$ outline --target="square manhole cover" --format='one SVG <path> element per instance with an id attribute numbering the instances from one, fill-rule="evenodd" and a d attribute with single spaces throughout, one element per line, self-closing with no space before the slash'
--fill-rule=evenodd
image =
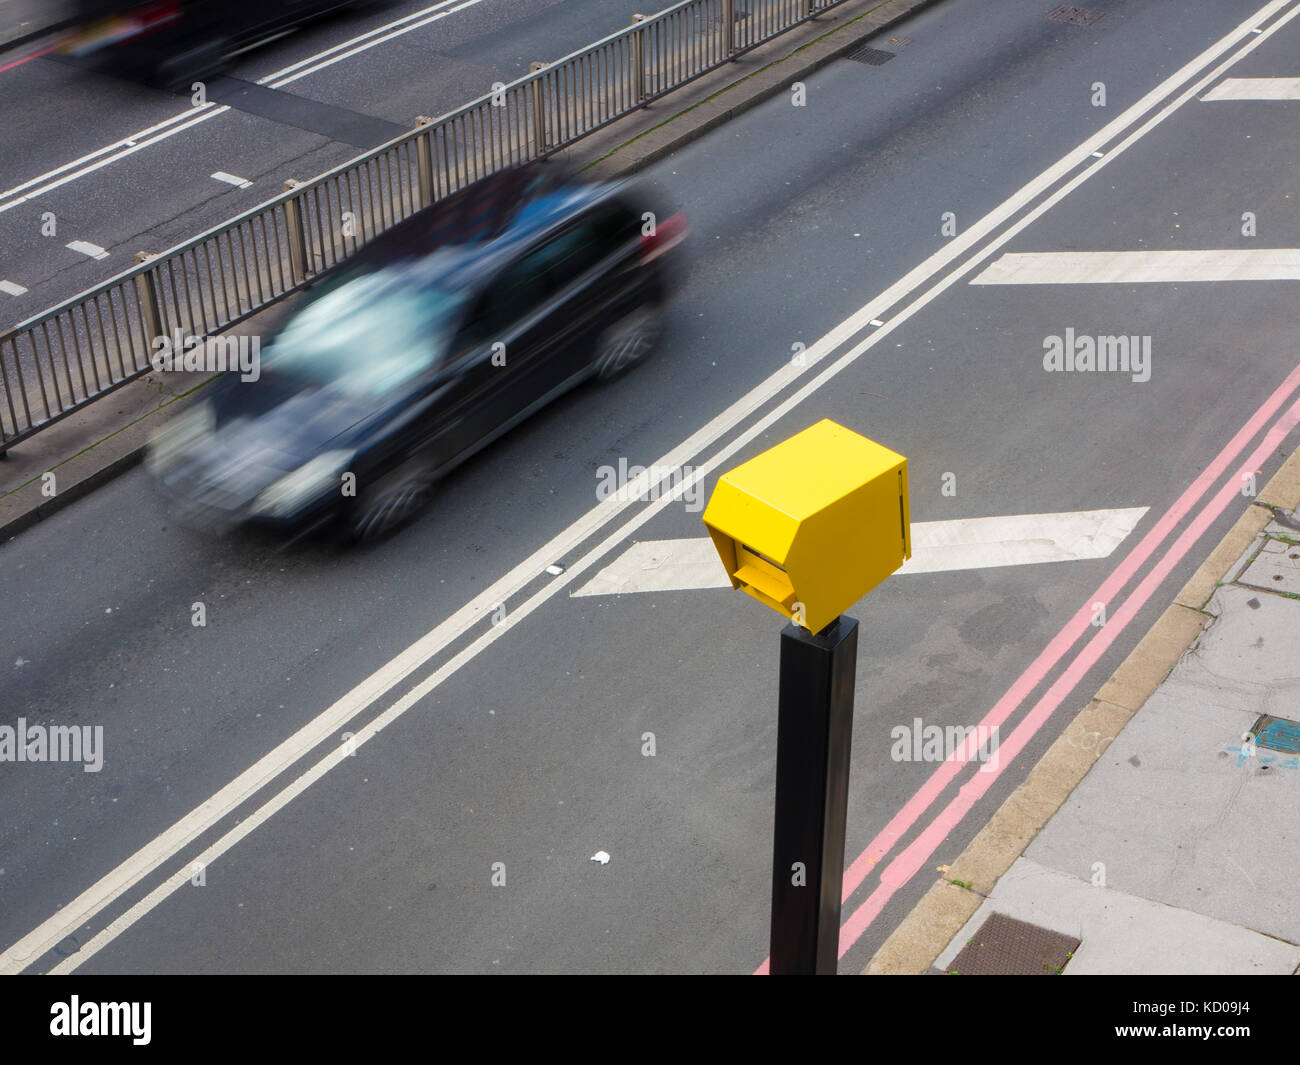
<path id="1" fill-rule="evenodd" d="M 1063 4 L 1050 11 L 1047 18 L 1074 25 L 1085 26 L 1093 25 L 1104 16 L 1104 12 L 1093 9 L 1084 8 Z"/>
<path id="2" fill-rule="evenodd" d="M 1256 722 L 1251 731 L 1255 736 L 1256 746 L 1291 754 L 1300 753 L 1300 723 L 1286 719 L 1269 715 L 1263 715 Z"/>
<path id="3" fill-rule="evenodd" d="M 1300 594 L 1300 545 L 1270 536 L 1264 543 L 1259 552 L 1237 579 L 1239 583 L 1260 589 L 1293 595 Z"/>
<path id="4" fill-rule="evenodd" d="M 1059 975 L 1081 943 L 1079 939 L 997 913 L 990 915 L 950 964 L 948 971 L 963 975 Z"/>
<path id="5" fill-rule="evenodd" d="M 857 62 L 875 66 L 880 66 L 895 57 L 896 53 L 875 49 L 866 45 L 846 54 L 845 58 Z"/>

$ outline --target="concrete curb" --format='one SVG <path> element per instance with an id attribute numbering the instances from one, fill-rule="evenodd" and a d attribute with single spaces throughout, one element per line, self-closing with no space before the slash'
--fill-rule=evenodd
<path id="1" fill-rule="evenodd" d="M 1203 610 L 1218 584 L 1280 510 L 1292 511 L 1300 504 L 1300 451 L 1293 452 L 1121 665 L 1103 685 L 948 870 L 946 876 L 935 883 L 868 962 L 861 975 L 924 974 L 972 916 L 1003 875 L 1068 798 L 1114 738 L 1172 670 L 1212 617 Z"/>
<path id="2" fill-rule="evenodd" d="M 632 174 L 776 94 L 884 30 L 941 0 L 854 0 L 740 57 L 737 61 L 674 91 L 640 112 L 630 115 L 556 155 L 600 180 Z M 31 477 L 0 497 L 0 542 L 9 539 L 140 463 L 149 437 L 163 420 L 192 401 L 193 388 L 160 404 L 149 403 L 158 386 L 147 377 L 122 387 L 116 394 L 131 411 L 125 424 L 116 424 L 97 403 L 86 408 L 84 421 L 96 426 L 103 435 L 88 435 L 84 423 L 77 433 L 70 424 L 76 415 L 32 438 L 32 444 L 47 450 L 45 462 L 30 468 Z M 57 471 L 59 488 L 53 497 L 42 494 L 42 473 Z M 286 304 L 275 303 L 233 331 L 250 333 L 261 314 L 277 314 Z M 62 442 L 66 432 L 75 442 Z"/>

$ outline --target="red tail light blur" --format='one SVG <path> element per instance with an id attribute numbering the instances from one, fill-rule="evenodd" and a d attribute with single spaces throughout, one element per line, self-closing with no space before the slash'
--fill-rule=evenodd
<path id="1" fill-rule="evenodd" d="M 688 224 L 684 213 L 679 212 L 655 225 L 653 235 L 642 235 L 640 242 L 642 264 L 647 263 L 662 255 L 682 242 L 688 230 Z"/>

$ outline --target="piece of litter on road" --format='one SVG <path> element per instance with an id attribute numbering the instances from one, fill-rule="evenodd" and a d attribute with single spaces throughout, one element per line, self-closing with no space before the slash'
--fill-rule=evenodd
<path id="1" fill-rule="evenodd" d="M 604 865 L 609 863 L 611 856 L 602 850 L 597 852 L 590 860 Z"/>
<path id="2" fill-rule="evenodd" d="M 546 573 L 550 575 L 561 575 L 564 571 L 564 566 L 559 564 L 552 564 L 546 568 Z"/>

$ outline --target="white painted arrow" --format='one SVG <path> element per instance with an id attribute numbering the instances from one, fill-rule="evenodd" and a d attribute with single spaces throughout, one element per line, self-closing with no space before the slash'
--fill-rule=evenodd
<path id="1" fill-rule="evenodd" d="M 905 574 L 1045 563 L 1106 557 L 1127 537 L 1149 508 L 1134 508 L 992 517 L 911 524 L 913 555 L 897 573 Z M 571 595 L 580 596 L 730 587 L 730 583 L 709 537 L 637 542 Z"/>
<path id="2" fill-rule="evenodd" d="M 1279 100 L 1300 100 L 1300 77 L 1264 77 L 1262 78 L 1226 78 L 1201 98 L 1202 101 Z"/>
<path id="3" fill-rule="evenodd" d="M 1300 249 L 1234 249 L 1010 253 L 1002 255 L 971 280 L 972 285 L 1089 284 L 1119 284 L 1281 280 L 1300 280 Z"/>

